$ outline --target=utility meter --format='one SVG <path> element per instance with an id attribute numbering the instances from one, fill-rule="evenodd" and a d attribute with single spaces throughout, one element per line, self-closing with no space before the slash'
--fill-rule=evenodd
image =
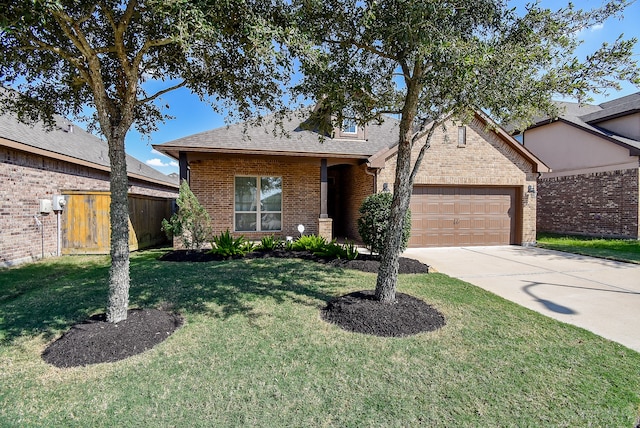
<path id="1" fill-rule="evenodd" d="M 39 202 L 39 210 L 41 214 L 49 214 L 52 210 L 52 201 L 49 199 L 40 199 Z"/>
<path id="2" fill-rule="evenodd" d="M 53 198 L 53 210 L 56 211 L 62 211 L 66 204 L 65 196 L 61 195 L 54 195 Z"/>

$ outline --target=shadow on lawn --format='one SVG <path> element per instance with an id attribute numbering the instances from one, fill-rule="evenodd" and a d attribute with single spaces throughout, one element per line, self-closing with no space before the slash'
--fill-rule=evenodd
<path id="1" fill-rule="evenodd" d="M 294 259 L 245 259 L 199 263 L 185 263 L 163 262 L 156 259 L 164 252 L 157 250 L 131 254 L 131 268 L 130 307 L 158 308 L 180 313 L 201 313 L 225 319 L 239 313 L 252 318 L 258 316 L 254 311 L 254 302 L 268 298 L 279 304 L 288 303 L 320 307 L 336 296 L 332 291 L 343 285 L 345 271 L 313 262 Z M 0 287 L 0 343 L 10 342 L 19 337 L 40 335 L 49 340 L 92 315 L 105 311 L 108 293 L 108 259 L 102 258 L 99 263 L 76 263 L 63 258 L 51 263 L 50 271 L 37 265 L 26 266 L 14 271 L 0 272 L 0 279 L 5 276 L 10 285 Z M 11 284 L 26 277 L 21 290 Z M 15 291 L 5 294 L 12 286 Z"/>

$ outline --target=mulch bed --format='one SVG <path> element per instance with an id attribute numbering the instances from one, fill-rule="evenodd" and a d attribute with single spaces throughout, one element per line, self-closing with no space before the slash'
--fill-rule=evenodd
<path id="1" fill-rule="evenodd" d="M 337 325 L 345 330 L 360 333 L 386 337 L 403 337 L 417 334 L 423 332 L 437 330 L 445 325 L 445 318 L 439 311 L 418 298 L 402 293 L 396 293 L 396 302 L 387 304 L 381 303 L 375 299 L 375 293 L 369 289 L 348 294 L 337 298 L 329 302 L 321 312 L 321 317 L 326 321 Z"/>
<path id="2" fill-rule="evenodd" d="M 73 367 L 108 362 L 115 362 L 143 352 L 163 341 L 182 325 L 183 321 L 179 315 L 155 309 L 137 309 L 128 311 L 128 319 L 116 324 L 107 323 L 104 314 L 94 316 L 85 322 L 74 326 L 65 334 L 47 347 L 41 356 L 45 361 L 57 367 Z M 321 312 L 322 319 L 350 331 L 389 337 L 401 337 L 437 329 L 445 325 L 444 316 L 420 299 L 401 293 L 396 293 L 397 303 L 383 304 L 374 300 L 372 291 L 360 291 L 331 300 Z M 272 251 L 268 252 L 255 251 L 244 257 L 253 258 L 271 257 L 286 258 L 295 257 L 314 261 L 337 267 L 376 273 L 380 263 L 378 257 L 361 253 L 356 260 L 326 260 L 307 252 Z M 159 260 L 178 262 L 208 262 L 224 259 L 204 251 L 194 251 L 178 250 L 165 253 Z M 399 261 L 399 274 L 428 273 L 428 266 L 415 260 L 401 257 Z"/>
<path id="3" fill-rule="evenodd" d="M 314 261 L 337 267 L 348 269 L 353 269 L 373 273 L 377 273 L 380 264 L 378 256 L 374 256 L 367 254 L 359 254 L 355 260 L 333 259 L 329 260 L 304 251 L 292 251 L 276 250 L 274 251 L 254 251 L 248 254 L 243 258 L 297 258 Z M 224 260 L 224 258 L 218 255 L 212 254 L 205 250 L 175 250 L 164 254 L 159 259 L 163 261 L 180 262 L 207 262 Z M 414 259 L 400 257 L 399 262 L 399 274 L 422 274 L 428 273 L 430 267 Z"/>
<path id="4" fill-rule="evenodd" d="M 92 364 L 118 361 L 143 352 L 163 341 L 182 325 L 183 321 L 179 315 L 155 309 L 137 310 L 128 310 L 128 318 L 116 324 L 106 322 L 105 314 L 95 315 L 85 322 L 74 326 L 60 338 L 54 342 L 43 352 L 42 357 L 45 361 L 57 367 L 69 367 L 84 366 Z"/>

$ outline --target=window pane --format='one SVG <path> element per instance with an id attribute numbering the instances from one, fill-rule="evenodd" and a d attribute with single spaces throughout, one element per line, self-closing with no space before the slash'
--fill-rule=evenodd
<path id="1" fill-rule="evenodd" d="M 256 231 L 257 224 L 256 219 L 257 215 L 250 213 L 236 213 L 235 218 L 236 222 L 236 226 L 235 231 Z"/>
<path id="2" fill-rule="evenodd" d="M 235 211 L 257 211 L 256 201 L 257 181 L 257 177 L 235 177 Z"/>
<path id="3" fill-rule="evenodd" d="M 355 134 L 357 133 L 357 123 L 352 119 L 344 119 L 343 122 L 342 126 L 342 130 L 344 133 Z"/>
<path id="4" fill-rule="evenodd" d="M 261 211 L 275 211 L 280 212 L 282 204 L 282 181 L 281 177 L 261 177 Z"/>
<path id="5" fill-rule="evenodd" d="M 266 231 L 277 231 L 281 230 L 281 213 L 269 213 L 267 214 L 261 214 L 261 230 Z"/>

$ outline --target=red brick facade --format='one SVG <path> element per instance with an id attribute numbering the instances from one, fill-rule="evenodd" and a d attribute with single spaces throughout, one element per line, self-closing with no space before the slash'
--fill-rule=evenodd
<path id="1" fill-rule="evenodd" d="M 305 225 L 305 234 L 319 234 L 318 221 L 320 214 L 320 159 L 310 158 L 294 158 L 284 157 L 220 155 L 212 158 L 190 161 L 190 188 L 211 216 L 214 235 L 229 230 L 233 233 L 234 217 L 234 181 L 236 176 L 269 176 L 282 177 L 282 230 L 277 232 L 242 232 L 234 233 L 235 236 L 244 235 L 247 239 L 256 240 L 266 235 L 287 236 L 299 236 L 297 228 L 299 224 Z"/>
<path id="2" fill-rule="evenodd" d="M 537 219 L 537 227 L 540 232 L 547 232 L 576 235 L 612 237 L 638 239 L 640 237 L 638 229 L 639 215 L 639 169 L 631 169 L 539 179 L 538 189 L 539 197 Z"/>
<path id="3" fill-rule="evenodd" d="M 13 265 L 41 258 L 43 251 L 45 257 L 55 255 L 57 250 L 57 230 L 56 213 L 39 216 L 39 199 L 51 199 L 54 194 L 63 194 L 67 191 L 109 191 L 109 174 L 104 171 L 0 146 L 0 179 L 2 191 L 0 198 L 0 267 Z M 165 186 L 157 186 L 130 178 L 130 193 L 170 198 L 177 197 L 177 191 Z M 42 224 L 43 230 L 38 226 L 35 216 Z M 41 243 L 44 235 L 44 245 Z"/>

